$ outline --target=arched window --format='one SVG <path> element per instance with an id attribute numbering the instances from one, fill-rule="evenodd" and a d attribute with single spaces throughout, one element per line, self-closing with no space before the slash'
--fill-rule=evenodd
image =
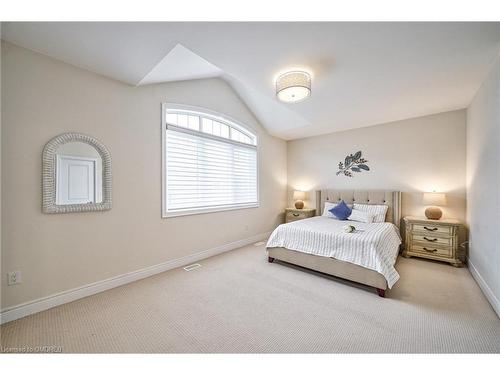
<path id="1" fill-rule="evenodd" d="M 225 116 L 206 109 L 167 103 L 163 105 L 162 137 L 163 151 L 163 216 L 166 217 L 244 208 L 258 207 L 257 136 L 247 127 Z"/>

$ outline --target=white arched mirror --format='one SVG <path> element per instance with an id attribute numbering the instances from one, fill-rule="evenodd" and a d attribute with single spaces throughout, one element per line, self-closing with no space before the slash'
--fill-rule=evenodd
<path id="1" fill-rule="evenodd" d="M 94 211 L 107 210 L 111 208 L 111 157 L 105 146 L 96 139 L 87 135 L 76 133 L 65 133 L 54 138 L 46 144 L 43 153 L 43 213 L 60 213 Z"/>

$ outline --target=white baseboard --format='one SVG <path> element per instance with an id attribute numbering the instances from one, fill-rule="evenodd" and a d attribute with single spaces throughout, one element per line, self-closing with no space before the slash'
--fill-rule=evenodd
<path id="1" fill-rule="evenodd" d="M 500 303 L 499 299 L 495 296 L 490 288 L 485 281 L 469 258 L 468 261 L 468 266 L 471 274 L 476 281 L 485 296 L 495 311 L 500 319 Z"/>
<path id="2" fill-rule="evenodd" d="M 239 248 L 268 238 L 271 232 L 260 234 L 241 240 L 209 249 L 187 256 L 169 261 L 100 281 L 62 292 L 4 309 L 0 313 L 0 324 L 5 323 L 79 299 L 111 289 L 126 284 L 160 273 L 176 268 L 184 266 L 218 254 Z"/>

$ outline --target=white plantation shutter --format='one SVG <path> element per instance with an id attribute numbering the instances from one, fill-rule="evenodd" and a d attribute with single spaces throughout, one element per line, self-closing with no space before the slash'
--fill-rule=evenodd
<path id="1" fill-rule="evenodd" d="M 204 133 L 200 130 L 168 124 L 166 129 L 165 152 L 166 185 L 165 198 L 166 217 L 198 212 L 207 212 L 227 209 L 253 207 L 258 206 L 257 149 L 256 145 L 246 143 L 247 139 L 240 141 L 234 141 L 235 129 L 230 128 L 227 139 Z"/>

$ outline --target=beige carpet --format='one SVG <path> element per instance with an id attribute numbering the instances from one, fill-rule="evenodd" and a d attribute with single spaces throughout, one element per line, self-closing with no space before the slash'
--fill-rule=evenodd
<path id="1" fill-rule="evenodd" d="M 306 352 L 500 352 L 500 322 L 466 268 L 458 269 L 444 264 L 415 259 L 400 258 L 397 265 L 401 278 L 385 299 L 378 297 L 374 290 L 279 263 L 268 264 L 263 247 L 248 246 L 201 262 L 203 267 L 189 272 L 177 269 L 6 324 L 1 327 L 1 343 L 3 347 L 44 346 L 61 346 L 63 352 Z"/>

